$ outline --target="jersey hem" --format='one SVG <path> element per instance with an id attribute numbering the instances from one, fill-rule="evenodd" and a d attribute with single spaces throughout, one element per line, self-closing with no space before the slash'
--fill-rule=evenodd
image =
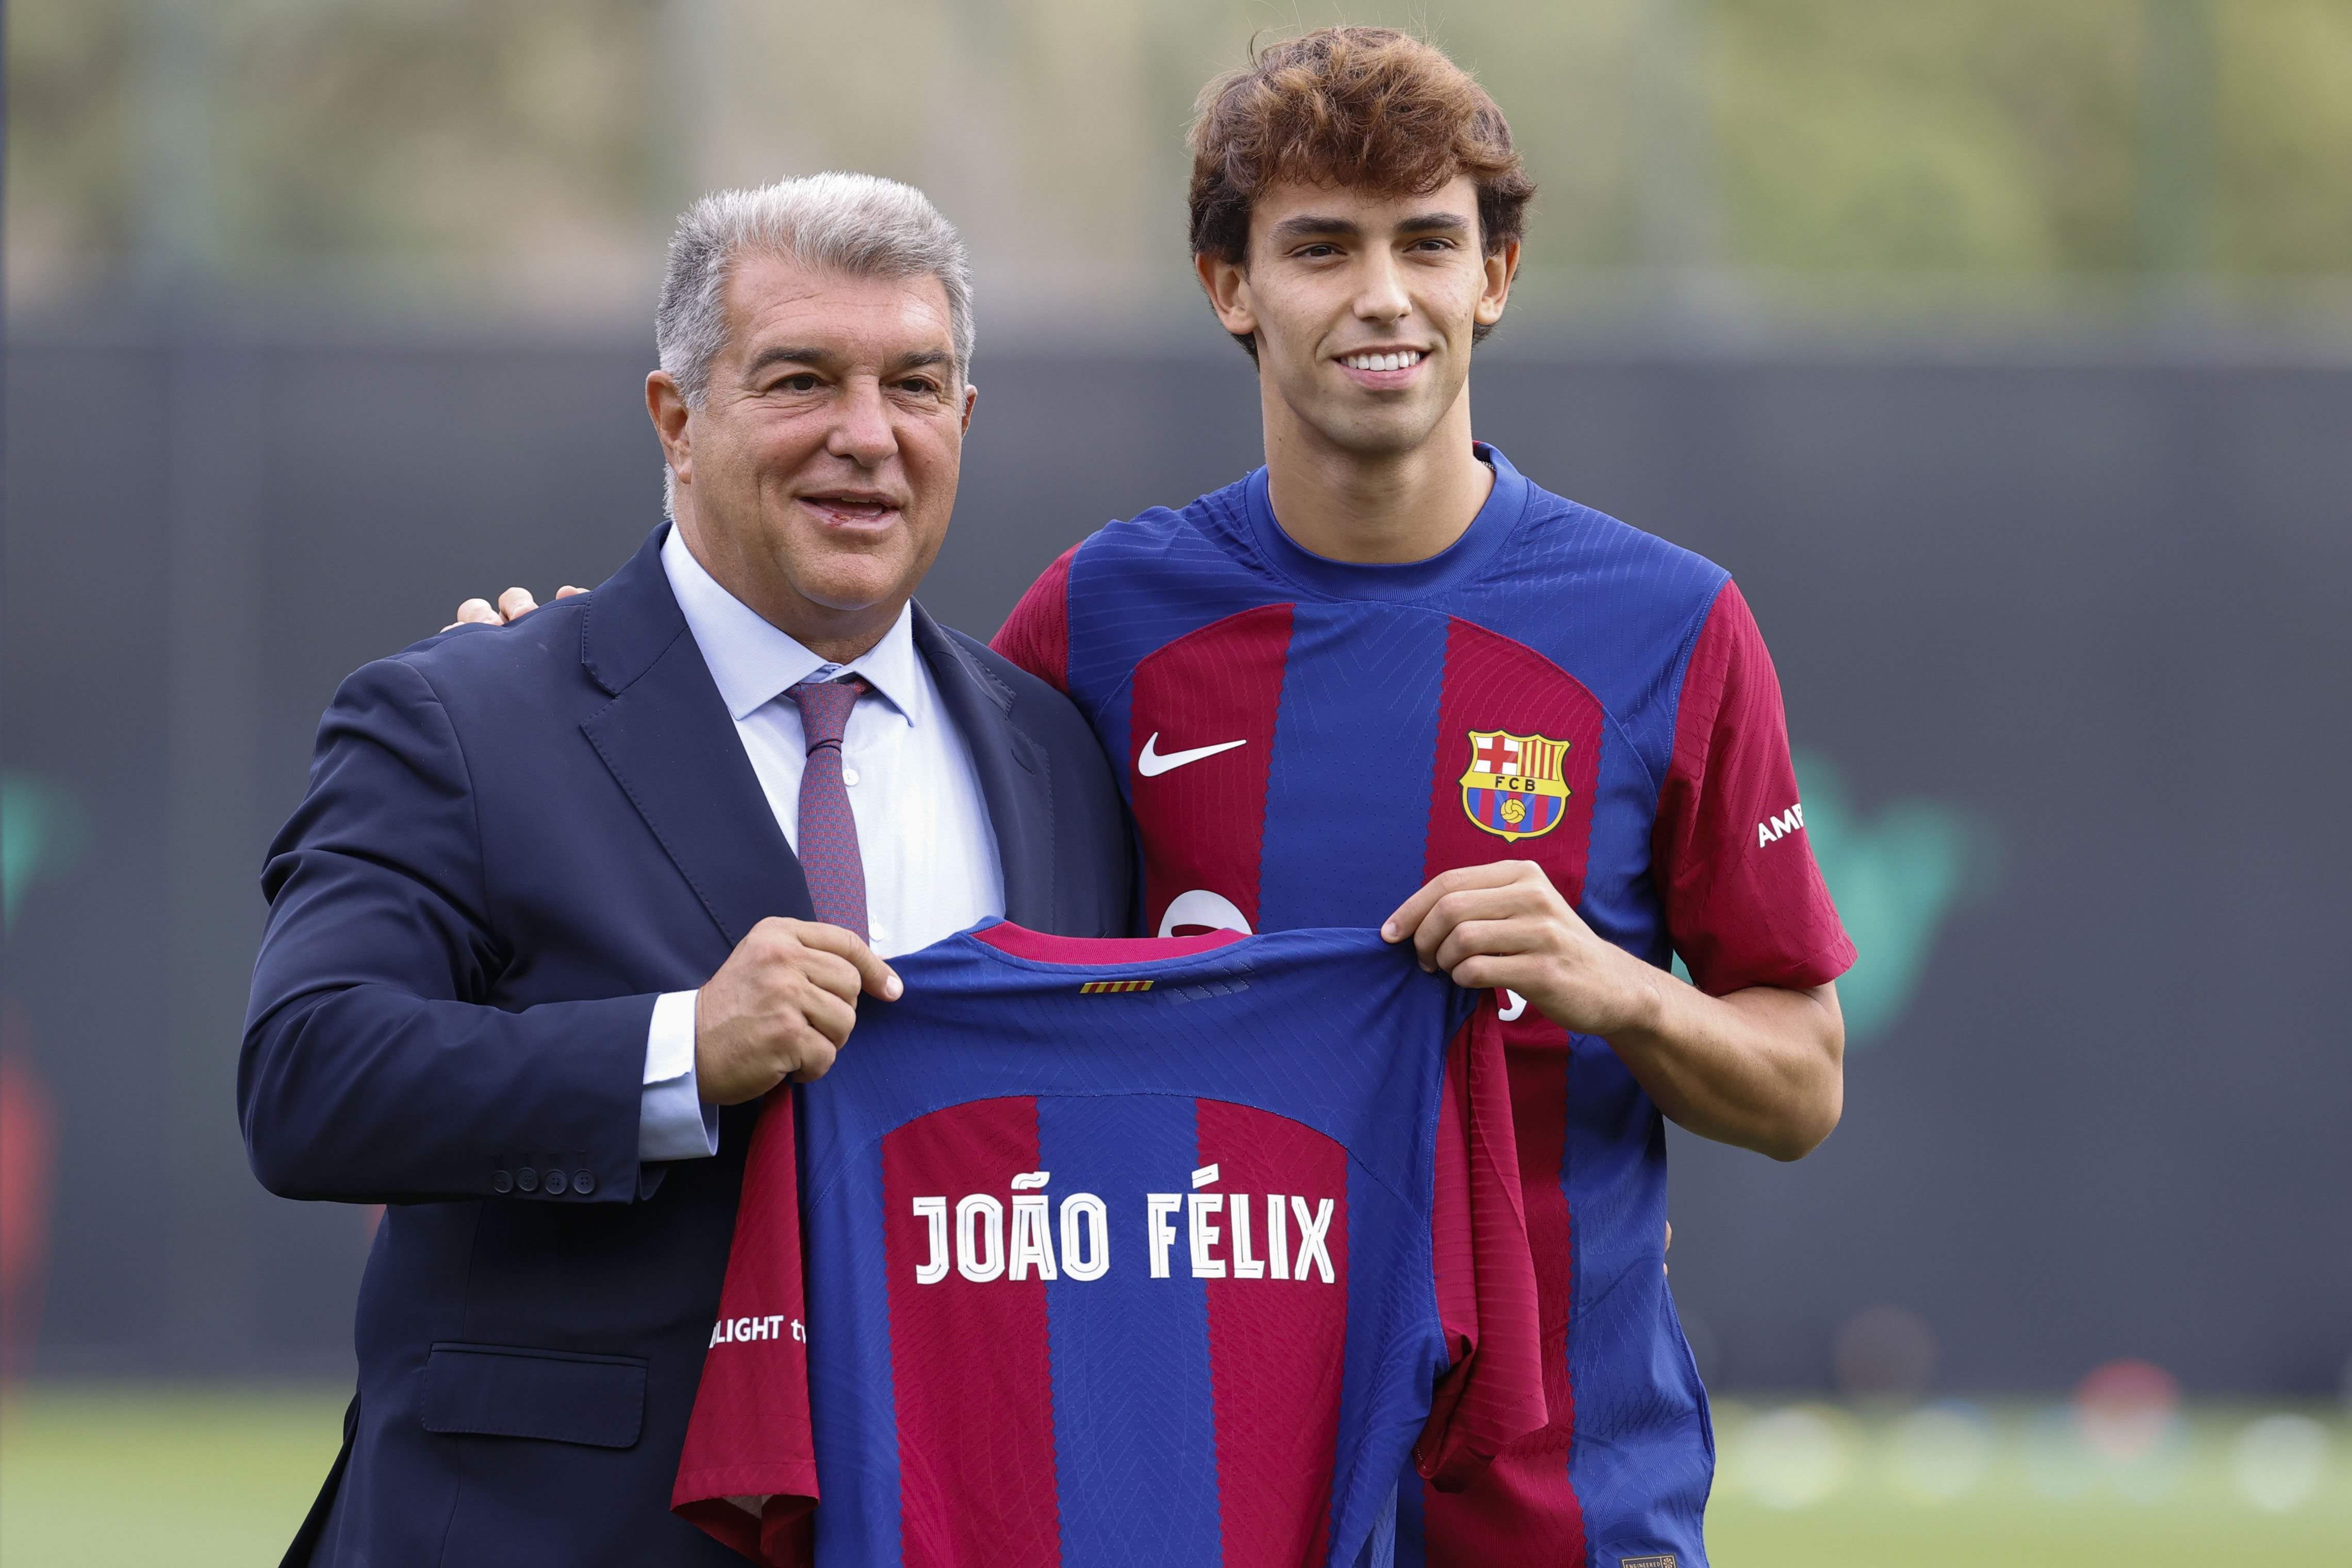
<path id="1" fill-rule="evenodd" d="M 1858 960 L 1859 954 L 1850 936 L 1843 933 L 1834 940 L 1819 946 L 1780 969 L 1741 977 L 1737 983 L 1717 987 L 1713 977 L 1703 981 L 1694 971 L 1693 983 L 1706 994 L 1717 997 L 1759 986 L 1803 991 L 1831 983 L 1847 973 Z"/>
<path id="2" fill-rule="evenodd" d="M 698 1502 L 727 1501 L 732 1498 L 789 1496 L 814 1500 L 817 1495 L 817 1474 L 814 1459 L 800 1461 L 776 1461 L 760 1464 L 702 1468 L 680 1471 L 674 1494 L 673 1510 Z"/>

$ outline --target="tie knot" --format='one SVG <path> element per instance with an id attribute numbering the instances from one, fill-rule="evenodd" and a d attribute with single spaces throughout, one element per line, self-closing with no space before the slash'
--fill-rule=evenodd
<path id="1" fill-rule="evenodd" d="M 852 674 L 830 680 L 806 680 L 793 686 L 783 694 L 800 707 L 806 747 L 812 751 L 824 745 L 840 745 L 850 713 L 860 696 L 870 689 L 866 682 Z"/>

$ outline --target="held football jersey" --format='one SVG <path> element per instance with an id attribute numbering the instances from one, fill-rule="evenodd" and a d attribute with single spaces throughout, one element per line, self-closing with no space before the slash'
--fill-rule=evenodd
<path id="1" fill-rule="evenodd" d="M 1533 861 L 1597 933 L 1659 966 L 1678 952 L 1704 989 L 1813 986 L 1834 978 L 1853 957 L 1809 852 L 1772 666 L 1741 595 L 1715 564 L 1528 483 L 1492 447 L 1479 446 L 1495 476 L 1489 499 L 1461 539 L 1439 557 L 1402 566 L 1344 564 L 1305 551 L 1275 523 L 1265 469 L 1182 508 L 1110 524 L 1066 553 L 1023 599 L 994 646 L 1075 698 L 1121 768 L 1139 832 L 1147 932 L 1375 925 L 1433 874 L 1507 859 Z M 1661 1115 L 1603 1040 L 1569 1035 L 1513 998 L 1503 1015 L 1525 1201 L 1541 1299 L 1550 1421 L 1458 1495 L 1407 1488 L 1400 1559 L 1504 1565 L 1668 1558 L 1696 1568 L 1713 1454 L 1704 1396 L 1666 1290 L 1662 1256 L 1667 1188 Z"/>
<path id="2" fill-rule="evenodd" d="M 1537 1314 L 1498 1027 L 1487 1008 L 1364 930 L 1135 941 L 1058 939 L 998 922 L 894 961 L 907 988 L 896 1004 L 868 1003 L 832 1071 L 758 1123 L 725 1287 L 674 1495 L 678 1511 L 748 1554 L 776 1563 L 1240 1568 L 1390 1563 L 1401 1471 L 1454 1489 L 1545 1418 Z"/>

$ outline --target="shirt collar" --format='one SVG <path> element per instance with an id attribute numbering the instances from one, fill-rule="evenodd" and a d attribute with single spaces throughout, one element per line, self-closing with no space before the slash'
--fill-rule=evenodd
<path id="1" fill-rule="evenodd" d="M 713 578 L 687 547 L 682 531 L 673 524 L 661 549 L 662 563 L 676 599 L 732 718 L 739 722 L 828 664 L 826 661 L 747 606 Z M 877 645 L 836 670 L 859 674 L 912 727 L 929 716 L 929 690 L 912 639 L 911 605 L 908 605 Z"/>

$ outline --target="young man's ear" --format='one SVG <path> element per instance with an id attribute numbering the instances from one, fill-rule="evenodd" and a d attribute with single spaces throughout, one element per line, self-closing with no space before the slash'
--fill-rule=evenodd
<path id="1" fill-rule="evenodd" d="M 1484 258 L 1484 278 L 1475 314 L 1475 321 L 1482 327 L 1491 327 L 1500 320 L 1506 309 L 1509 291 L 1520 261 L 1521 243 L 1514 239 Z"/>
<path id="2" fill-rule="evenodd" d="M 1227 332 L 1238 337 L 1253 337 L 1255 330 L 1255 320 L 1245 265 L 1204 253 L 1195 256 L 1195 270 L 1215 314 Z"/>

